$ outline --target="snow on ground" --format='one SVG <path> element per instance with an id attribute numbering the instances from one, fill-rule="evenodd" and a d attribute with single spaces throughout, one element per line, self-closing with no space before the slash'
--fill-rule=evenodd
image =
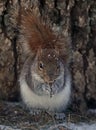
<path id="1" fill-rule="evenodd" d="M 56 128 L 61 128 L 59 127 L 64 128 L 62 127 L 66 128 L 65 127 L 69 130 L 96 130 L 96 123 L 92 124 L 81 123 L 77 124 L 71 123 L 62 123 L 64 124 L 60 124 L 52 126 L 46 130 L 59 130 Z M 40 128 L 40 130 L 41 130 L 41 129 Z"/>
<path id="2" fill-rule="evenodd" d="M 89 109 L 87 113 L 92 114 L 96 114 L 96 109 Z"/>
<path id="3" fill-rule="evenodd" d="M 69 123 L 68 125 L 67 123 L 68 128 L 72 129 L 73 130 L 96 130 L 96 123 L 92 124 L 78 123 L 80 124 Z M 66 126 L 66 124 L 64 125 Z"/>
<path id="4" fill-rule="evenodd" d="M 79 123 L 79 124 L 74 124 L 74 123 L 63 123 L 63 124 L 58 124 L 58 125 L 57 124 L 52 126 L 48 128 L 47 126 L 46 130 L 60 130 L 56 128 L 59 128 L 59 127 L 65 127 L 71 130 L 96 130 L 96 123 L 93 123 L 93 124 Z M 12 128 L 11 126 L 4 126 L 4 125 L 0 125 L 0 130 L 22 130 L 22 129 L 16 129 L 16 128 Z M 38 130 L 43 130 L 43 129 L 38 129 Z M 45 130 L 45 129 L 44 130 Z"/>
<path id="5" fill-rule="evenodd" d="M 8 126 L 0 125 L 0 130 L 20 130 L 22 129 L 17 129 L 13 128 L 10 126 Z"/>

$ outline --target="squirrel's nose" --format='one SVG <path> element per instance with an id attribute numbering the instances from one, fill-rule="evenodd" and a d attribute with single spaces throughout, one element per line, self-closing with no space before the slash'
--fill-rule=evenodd
<path id="1" fill-rule="evenodd" d="M 44 79 L 47 84 L 49 84 L 49 86 L 52 86 L 53 82 L 54 84 L 55 78 L 54 80 L 52 76 L 52 78 L 48 76 L 46 76 L 48 77 Z"/>
<path id="2" fill-rule="evenodd" d="M 47 84 L 51 87 L 54 82 L 55 81 L 46 81 L 46 85 Z"/>
<path id="3" fill-rule="evenodd" d="M 54 79 L 53 81 L 49 81 L 49 86 L 52 86 L 53 82 L 54 84 Z"/>
<path id="4" fill-rule="evenodd" d="M 52 86 L 52 82 L 51 83 L 50 81 L 49 86 Z"/>

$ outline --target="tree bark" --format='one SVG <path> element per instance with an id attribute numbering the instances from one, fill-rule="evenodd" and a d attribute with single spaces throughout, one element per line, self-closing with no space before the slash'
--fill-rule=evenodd
<path id="1" fill-rule="evenodd" d="M 11 19 L 12 9 L 16 8 L 18 12 L 20 8 L 22 6 L 24 7 L 33 9 L 34 13 L 35 13 L 41 16 L 45 23 L 52 27 L 53 31 L 60 34 L 60 33 L 64 35 L 68 34 L 71 38 L 72 52 L 73 52 L 72 59 L 71 67 L 72 77 L 72 103 L 71 108 L 76 111 L 80 111 L 82 112 L 86 110 L 86 108 L 96 108 L 96 4 L 95 0 L 40 0 L 1 0 L 0 3 L 0 99 L 10 100 L 14 100 L 15 101 L 19 99 L 19 86 L 18 82 L 20 71 L 24 62 L 24 59 L 20 58 L 22 57 L 22 49 L 20 45 L 18 44 L 17 39 L 18 32 L 17 32 L 16 28 L 17 22 L 15 17 L 14 20 L 14 24 L 11 23 Z M 59 32 L 58 30 L 59 27 Z"/>

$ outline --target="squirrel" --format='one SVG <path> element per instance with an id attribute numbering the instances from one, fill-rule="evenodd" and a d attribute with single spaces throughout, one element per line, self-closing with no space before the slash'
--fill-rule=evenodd
<path id="1" fill-rule="evenodd" d="M 22 45 L 24 53 L 27 57 L 23 66 L 23 69 L 21 70 L 20 79 L 20 90 L 21 96 L 23 101 L 28 107 L 36 109 L 43 109 L 51 111 L 61 111 L 65 110 L 70 100 L 71 90 L 71 76 L 68 65 L 70 61 L 69 55 L 70 55 L 68 50 L 69 48 L 68 44 L 70 43 L 70 40 L 62 36 L 58 37 L 52 30 L 39 19 L 29 10 L 22 10 L 21 13 L 20 25 L 19 30 L 20 32 L 19 39 Z"/>

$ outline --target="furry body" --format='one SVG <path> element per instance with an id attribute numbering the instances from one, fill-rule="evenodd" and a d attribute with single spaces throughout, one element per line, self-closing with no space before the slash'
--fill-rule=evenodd
<path id="1" fill-rule="evenodd" d="M 57 79 L 59 83 L 58 82 L 59 86 L 59 91 L 55 91 L 52 97 L 50 97 L 50 92 L 49 92 L 45 90 L 47 89 L 46 88 L 49 88 L 49 91 L 51 90 L 50 89 L 48 86 L 47 87 L 45 82 L 44 84 L 43 81 L 40 77 L 40 76 L 35 73 L 34 72 L 34 68 L 33 71 L 30 71 L 29 72 L 29 73 L 32 72 L 30 73 L 32 74 L 28 74 L 28 68 L 29 63 L 26 63 L 31 61 L 29 59 L 28 61 L 26 61 L 24 67 L 23 66 L 24 71 L 22 70 L 20 81 L 20 89 L 22 98 L 24 102 L 28 107 L 35 108 L 46 109 L 50 111 L 61 111 L 65 110 L 70 100 L 71 90 L 71 78 L 69 73 L 68 70 L 67 70 L 65 78 L 65 82 L 64 79 L 64 74 L 63 70 L 62 73 Z M 38 88 L 37 93 L 34 88 L 34 90 L 31 88 L 34 86 L 34 82 L 35 83 L 39 84 L 39 90 Z M 28 79 L 33 81 L 27 81 L 29 80 L 25 78 L 27 77 L 25 76 L 30 75 L 29 78 L 31 79 Z M 38 87 L 36 85 L 36 84 L 35 84 L 35 88 Z M 41 84 L 43 84 L 43 87 L 41 86 L 40 85 Z M 41 89 L 44 88 L 45 88 L 44 91 Z M 29 85 L 31 84 L 31 86 L 27 86 Z M 65 85 L 63 86 L 62 86 L 63 84 Z M 60 83 L 59 81 L 60 79 Z M 63 83 L 64 81 L 65 83 Z M 61 85 L 62 87 L 61 89 Z"/>

